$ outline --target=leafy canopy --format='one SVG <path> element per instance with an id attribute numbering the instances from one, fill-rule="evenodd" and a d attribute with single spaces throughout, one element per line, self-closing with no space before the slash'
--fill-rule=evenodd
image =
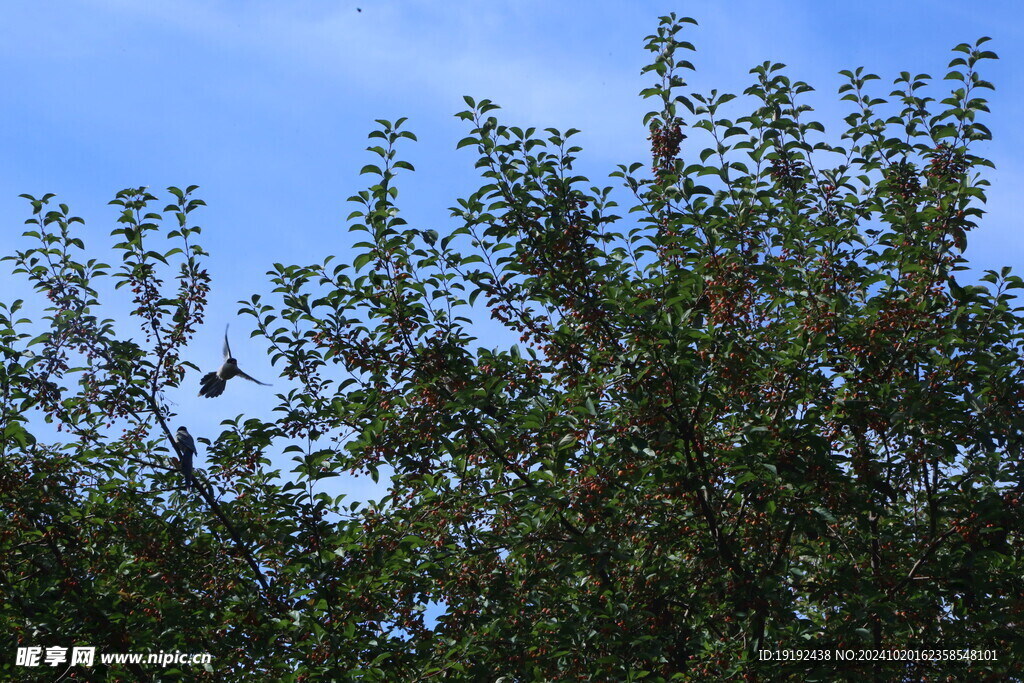
<path id="1" fill-rule="evenodd" d="M 187 379 L 183 350 L 202 320 L 210 282 L 193 219 L 195 188 L 169 188 L 169 206 L 143 188 L 121 191 L 113 266 L 88 257 L 78 219 L 49 195 L 33 199 L 27 248 L 8 258 L 48 306 L 40 325 L 19 317 L 20 301 L 0 307 L 0 470 L 2 630 L 18 642 L 100 643 L 109 650 L 209 651 L 223 680 L 723 680 L 737 677 L 834 681 L 842 670 L 883 679 L 1010 675 L 1022 658 L 1021 510 L 1022 320 L 1013 292 L 1024 284 L 1006 268 L 967 284 L 963 251 L 983 212 L 986 161 L 974 149 L 988 138 L 980 63 L 996 57 L 979 42 L 955 47 L 948 96 L 935 100 L 930 76 L 901 73 L 885 98 L 862 70 L 844 71 L 845 128 L 838 139 L 810 117 L 805 85 L 770 61 L 756 67 L 745 95 L 685 93 L 690 45 L 679 34 L 692 21 L 671 15 L 647 39 L 652 162 L 619 167 L 613 187 L 595 187 L 574 171 L 576 131 L 525 129 L 500 123 L 494 103 L 467 98 L 465 146 L 475 154 L 483 185 L 455 205 L 445 232 L 410 227 L 400 215 L 397 177 L 414 169 L 399 154 L 415 137 L 400 118 L 371 132 L 370 186 L 352 197 L 351 229 L 362 237 L 351 256 L 308 266 L 274 264 L 270 292 L 241 303 L 290 388 L 280 395 L 275 417 L 230 419 L 209 447 L 196 490 L 184 490 L 175 463 L 169 392 Z M 759 649 L 990 648 L 997 661 L 759 661 Z M 387 497 L 367 505 L 347 503 L 331 479 L 349 473 L 392 474 Z M 131 296 L 130 320 L 106 320 L 95 283 L 108 277 Z M 519 343 L 488 344 L 480 331 L 488 318 Z M 271 471 L 271 455 L 290 455 L 291 472 Z M 134 321 L 144 334 L 137 343 L 115 332 Z"/>

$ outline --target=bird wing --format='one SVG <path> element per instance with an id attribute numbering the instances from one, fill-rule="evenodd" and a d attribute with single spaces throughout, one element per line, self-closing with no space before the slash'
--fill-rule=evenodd
<path id="1" fill-rule="evenodd" d="M 225 330 L 224 343 L 223 348 L 224 358 L 227 359 L 231 357 L 231 352 L 228 340 L 228 326 L 227 324 Z"/>
<path id="2" fill-rule="evenodd" d="M 186 432 L 178 432 L 179 440 L 179 445 L 187 452 L 191 454 L 197 453 L 194 441 L 191 435 Z"/>
<path id="3" fill-rule="evenodd" d="M 242 377 L 252 382 L 259 384 L 263 386 L 271 386 L 270 384 L 264 383 L 257 380 L 239 369 L 238 372 L 238 376 Z"/>

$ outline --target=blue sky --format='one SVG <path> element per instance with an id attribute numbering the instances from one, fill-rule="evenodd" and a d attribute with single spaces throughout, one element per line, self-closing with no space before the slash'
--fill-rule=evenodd
<path id="1" fill-rule="evenodd" d="M 0 185 L 0 253 L 16 249 L 28 206 L 17 194 L 54 192 L 87 222 L 86 241 L 104 249 L 117 212 L 106 204 L 121 187 L 198 184 L 208 207 L 197 214 L 214 284 L 207 323 L 191 348 L 191 360 L 210 370 L 218 364 L 224 323 L 233 322 L 233 349 L 247 371 L 276 387 L 230 384 L 225 396 L 210 403 L 196 398 L 198 373 L 171 399 L 195 435 L 215 436 L 220 420 L 243 413 L 270 418 L 276 390 L 285 390 L 259 344 L 246 338 L 251 320 L 236 318 L 237 301 L 270 289 L 264 274 L 274 262 L 311 263 L 349 248 L 346 198 L 365 186 L 357 171 L 372 159 L 364 151 L 374 119 L 406 117 L 420 140 L 403 151 L 418 171 L 400 181 L 402 207 L 410 223 L 443 232 L 450 226 L 447 208 L 474 188 L 473 152 L 454 148 L 468 129 L 452 116 L 463 108 L 463 94 L 497 101 L 507 124 L 582 129 L 581 171 L 601 185 L 616 164 L 648 160 L 640 70 L 647 60 L 642 38 L 656 28 L 658 16 L 672 10 L 700 21 L 686 37 L 697 45 L 692 89 L 740 92 L 750 83 L 749 68 L 765 60 L 784 62 L 791 77 L 809 82 L 818 92 L 809 100 L 829 131 L 839 130 L 844 109 L 835 95 L 841 69 L 861 66 L 882 76 L 879 95 L 901 70 L 943 77 L 953 45 L 987 35 L 1001 61 L 987 63 L 982 74 L 998 88 L 989 97 L 994 141 L 981 151 L 995 162 L 986 220 L 972 236 L 968 256 L 977 268 L 1024 267 L 1024 238 L 1017 226 L 1024 169 L 1024 15 L 1015 2 L 962 3 L 929 1 L 828 3 L 817 1 L 574 2 L 276 1 L 45 0 L 32 3 L 5 3 L 0 11 L 0 56 L 3 66 Z M 7 300 L 24 289 L 0 266 L 0 289 Z"/>

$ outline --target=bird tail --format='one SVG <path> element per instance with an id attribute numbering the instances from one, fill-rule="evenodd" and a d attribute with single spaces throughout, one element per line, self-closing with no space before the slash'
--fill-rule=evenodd
<path id="1" fill-rule="evenodd" d="M 220 378 L 216 372 L 210 372 L 202 378 L 199 396 L 210 398 L 220 396 L 223 392 L 227 381 Z"/>

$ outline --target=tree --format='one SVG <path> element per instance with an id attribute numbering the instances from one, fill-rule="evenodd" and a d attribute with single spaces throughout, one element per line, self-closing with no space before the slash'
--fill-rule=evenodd
<path id="1" fill-rule="evenodd" d="M 349 264 L 274 265 L 271 294 L 242 302 L 282 374 L 300 387 L 281 394 L 277 420 L 234 419 L 208 448 L 209 468 L 192 493 L 181 486 L 165 394 L 186 376 L 181 351 L 201 321 L 209 283 L 191 214 L 202 202 L 178 188 L 162 213 L 144 188 L 121 192 L 116 268 L 87 258 L 70 209 L 32 196 L 31 247 L 10 258 L 50 303 L 42 334 L 11 304 L 2 309 L 2 549 L 3 631 L 22 643 L 45 638 L 101 644 L 115 650 L 209 651 L 215 658 L 208 677 L 235 680 L 827 680 L 849 675 L 941 679 L 1019 674 L 1024 584 L 1021 574 L 1022 317 L 1011 290 L 1024 286 L 1007 268 L 964 284 L 966 238 L 983 214 L 986 162 L 973 149 L 991 136 L 977 116 L 987 111 L 977 65 L 996 56 L 983 43 L 958 45 L 949 68 L 954 91 L 936 102 L 927 75 L 900 74 L 888 99 L 871 94 L 871 74 L 848 70 L 840 93 L 852 110 L 837 144 L 800 99 L 811 88 L 768 61 L 753 70 L 746 115 L 725 118 L 742 101 L 723 93 L 685 94 L 686 20 L 670 15 L 649 38 L 652 168 L 637 163 L 612 173 L 626 192 L 596 186 L 574 173 L 574 131 L 521 129 L 499 122 L 494 103 L 466 98 L 469 133 L 457 146 L 475 149 L 484 185 L 452 208 L 453 227 L 444 235 L 406 225 L 399 212 L 397 174 L 413 170 L 398 148 L 415 137 L 399 119 L 373 131 L 372 186 L 353 197 L 352 230 L 365 234 Z M 101 314 L 94 282 L 105 276 L 130 289 L 145 343 L 127 342 Z M 393 471 L 388 496 L 370 505 L 348 504 L 330 485 L 340 472 L 378 474 Z M 944 654 L 838 662 L 836 651 L 970 649 L 969 662 Z M 516 344 L 488 344 L 476 337 L 483 314 L 519 338 Z M 293 453 L 292 473 L 268 472 L 270 453 Z M 812 657 L 766 661 L 761 651 L 814 650 Z M 166 219 L 175 223 L 168 252 L 151 246 Z M 46 444 L 37 435 L 40 415 L 66 437 Z M 147 681 L 152 669 L 110 670 Z M 627 216 L 615 214 L 620 193 L 631 197 Z"/>

